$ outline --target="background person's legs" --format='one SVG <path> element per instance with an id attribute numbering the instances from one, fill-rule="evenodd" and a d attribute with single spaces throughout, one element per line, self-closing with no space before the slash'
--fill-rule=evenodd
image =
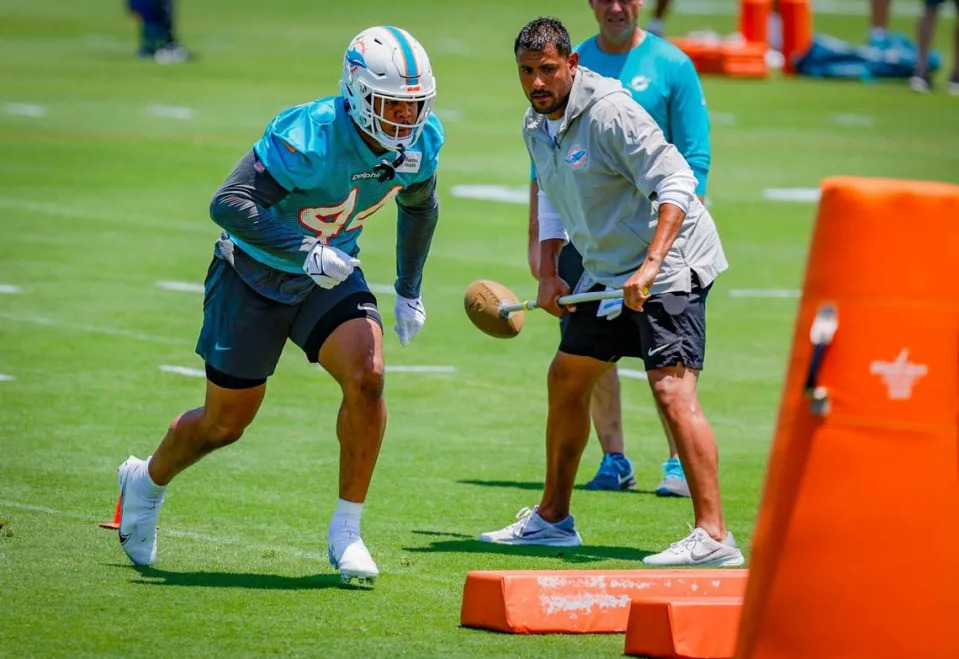
<path id="1" fill-rule="evenodd" d="M 594 477 L 585 485 L 588 490 L 612 490 L 616 491 L 635 488 L 636 482 L 632 461 L 625 456 L 625 451 L 621 403 L 621 389 L 618 371 L 614 363 L 596 382 L 590 400 L 590 416 L 603 452 L 600 466 Z"/>
<path id="2" fill-rule="evenodd" d="M 868 40 L 870 44 L 877 45 L 882 45 L 886 38 L 888 29 L 890 0 L 870 0 L 870 24 L 868 34 Z"/>
<path id="3" fill-rule="evenodd" d="M 648 22 L 646 26 L 647 30 L 658 36 L 663 36 L 665 29 L 665 20 L 671 0 L 657 0 L 656 4 L 653 11 L 653 16 Z"/>
<path id="4" fill-rule="evenodd" d="M 938 12 L 938 3 L 926 1 L 923 12 L 918 21 L 917 28 L 917 51 L 916 69 L 913 75 L 909 80 L 909 85 L 912 90 L 921 93 L 929 92 L 931 88 L 931 77 L 928 67 L 928 57 L 934 35 Z"/>

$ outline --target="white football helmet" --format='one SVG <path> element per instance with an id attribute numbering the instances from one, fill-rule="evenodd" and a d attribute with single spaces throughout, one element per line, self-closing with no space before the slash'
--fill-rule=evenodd
<path id="1" fill-rule="evenodd" d="M 362 130 L 373 138 L 386 149 L 394 151 L 400 146 L 409 147 L 418 139 L 430 115 L 436 92 L 436 86 L 428 56 L 424 48 L 407 31 L 391 26 L 377 26 L 362 31 L 351 42 L 345 53 L 340 89 L 342 95 L 347 99 L 350 115 Z M 385 101 L 412 101 L 418 104 L 418 112 L 413 124 L 400 124 L 384 118 L 384 105 Z"/>

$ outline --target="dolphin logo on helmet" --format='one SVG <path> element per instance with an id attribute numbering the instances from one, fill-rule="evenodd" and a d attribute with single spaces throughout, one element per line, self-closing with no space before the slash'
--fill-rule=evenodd
<path id="1" fill-rule="evenodd" d="M 411 146 L 417 141 L 431 113 L 436 93 L 436 85 L 427 53 L 420 43 L 404 30 L 390 26 L 377 26 L 362 31 L 351 42 L 346 51 L 340 85 L 341 94 L 346 98 L 350 115 L 359 127 L 386 149 L 393 151 Z M 411 124 L 398 124 L 385 118 L 383 108 L 386 101 L 411 101 L 418 105 L 416 120 Z M 409 134 L 400 137 L 396 134 L 402 129 L 409 129 Z"/>

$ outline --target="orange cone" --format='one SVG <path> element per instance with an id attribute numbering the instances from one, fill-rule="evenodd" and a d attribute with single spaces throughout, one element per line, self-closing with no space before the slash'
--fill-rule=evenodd
<path id="1" fill-rule="evenodd" d="M 824 180 L 784 391 L 756 529 L 736 657 L 856 658 L 957 656 L 959 644 L 959 493 L 959 288 L 954 283 L 953 255 L 959 253 L 959 186 L 941 183 L 843 177 Z M 817 314 L 827 318 L 829 309 L 836 324 L 832 342 L 814 349 L 810 329 Z"/>
<path id="2" fill-rule="evenodd" d="M 782 51 L 785 61 L 783 70 L 787 73 L 794 73 L 793 61 L 796 57 L 807 51 L 812 44 L 812 12 L 810 6 L 810 0 L 779 0 L 779 10 L 782 26 Z"/>
<path id="3" fill-rule="evenodd" d="M 118 530 L 121 518 L 121 499 L 118 495 L 113 522 L 102 522 L 98 523 L 98 527 L 115 530 Z"/>
<path id="4" fill-rule="evenodd" d="M 747 42 L 755 42 L 764 45 L 768 45 L 768 24 L 773 0 L 741 0 L 739 19 L 739 32 Z"/>

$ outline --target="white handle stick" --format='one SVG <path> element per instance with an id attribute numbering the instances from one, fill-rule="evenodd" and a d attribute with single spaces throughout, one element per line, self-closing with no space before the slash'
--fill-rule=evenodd
<path id="1" fill-rule="evenodd" d="M 562 296 L 557 299 L 557 303 L 562 306 L 567 306 L 582 302 L 587 302 L 624 297 L 622 289 L 615 290 L 599 291 L 568 295 Z M 522 310 L 530 310 L 538 308 L 535 300 L 529 300 L 521 302 L 500 305 L 499 312 L 501 316 L 508 316 L 510 313 Z"/>

